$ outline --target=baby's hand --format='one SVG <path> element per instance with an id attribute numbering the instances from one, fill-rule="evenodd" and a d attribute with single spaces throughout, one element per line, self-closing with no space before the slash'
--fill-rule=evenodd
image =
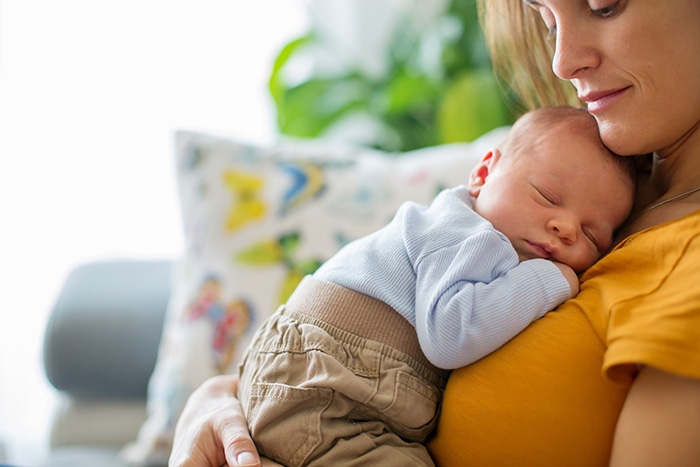
<path id="1" fill-rule="evenodd" d="M 577 295 L 579 292 L 579 281 L 578 277 L 571 267 L 565 264 L 554 261 L 553 262 L 560 270 L 568 282 L 571 289 L 572 297 Z"/>

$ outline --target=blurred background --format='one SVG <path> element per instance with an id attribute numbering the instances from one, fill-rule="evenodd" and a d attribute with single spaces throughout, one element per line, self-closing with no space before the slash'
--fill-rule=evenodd
<path id="1" fill-rule="evenodd" d="M 173 131 L 182 128 L 228 134 L 253 143 L 268 144 L 282 136 L 335 138 L 395 152 L 455 141 L 469 141 L 513 118 L 494 81 L 472 1 L 366 0 L 100 0 L 0 0 L 0 304 L 0 441 L 4 446 L 4 461 L 30 466 L 45 456 L 47 425 L 54 395 L 42 372 L 41 345 L 48 314 L 69 269 L 86 261 L 107 258 L 176 257 L 183 245 L 173 167 Z"/>
<path id="2" fill-rule="evenodd" d="M 69 268 L 88 260 L 119 257 L 175 257 L 182 241 L 174 179 L 172 131 L 181 127 L 231 133 L 252 141 L 270 141 L 276 132 L 273 107 L 267 89 L 267 79 L 274 56 L 285 43 L 304 32 L 308 23 L 305 7 L 300 0 L 196 0 L 188 1 L 140 0 L 100 1 L 78 0 L 0 0 L 0 211 L 2 218 L 0 236 L 0 434 L 11 462 L 30 466 L 44 454 L 46 427 L 53 395 L 42 373 L 41 344 L 48 311 Z"/>

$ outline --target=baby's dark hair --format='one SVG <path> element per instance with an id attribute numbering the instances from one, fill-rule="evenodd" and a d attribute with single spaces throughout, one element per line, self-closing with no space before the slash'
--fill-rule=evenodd
<path id="1" fill-rule="evenodd" d="M 610 155 L 611 162 L 620 168 L 623 174 L 629 178 L 631 182 L 635 185 L 637 170 L 636 156 L 621 156 L 613 152 L 605 146 L 601 139 L 595 118 L 589 113 L 585 109 L 567 106 L 557 106 L 555 107 L 543 107 L 527 112 L 515 122 L 502 146 L 504 152 L 509 152 L 515 154 L 521 153 L 536 146 L 542 138 L 548 138 L 552 136 L 552 132 L 565 125 L 583 133 L 587 131 L 594 132 L 601 148 Z M 532 127 L 540 130 L 533 137 Z"/>

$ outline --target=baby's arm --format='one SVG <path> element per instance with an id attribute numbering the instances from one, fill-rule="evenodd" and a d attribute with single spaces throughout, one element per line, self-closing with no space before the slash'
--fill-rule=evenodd
<path id="1" fill-rule="evenodd" d="M 568 282 L 573 296 L 577 295 L 579 292 L 579 280 L 577 275 L 572 268 L 565 264 L 560 262 L 552 261 L 557 266 Z"/>
<path id="2" fill-rule="evenodd" d="M 403 233 L 406 249 L 415 273 L 415 324 L 421 346 L 428 359 L 440 368 L 456 368 L 472 363 L 498 348 L 534 321 L 578 291 L 578 280 L 571 270 L 544 259 L 537 259 L 520 262 L 509 240 L 469 208 L 466 191 L 456 189 L 441 194 L 427 209 L 414 208 L 403 211 Z"/>
<path id="3" fill-rule="evenodd" d="M 436 253 L 420 264 L 417 270 L 416 307 L 416 328 L 421 346 L 428 359 L 440 368 L 456 368 L 470 364 L 494 351 L 523 330 L 531 323 L 573 295 L 569 284 L 555 264 L 543 259 L 528 260 L 518 264 L 516 253 L 514 262 L 507 271 L 498 270 L 503 265 L 513 261 L 507 253 L 507 248 L 491 249 L 490 253 L 477 257 L 467 257 L 464 252 L 449 248 Z M 475 273 L 474 268 L 481 268 L 481 272 L 493 272 L 495 279 L 485 274 Z"/>

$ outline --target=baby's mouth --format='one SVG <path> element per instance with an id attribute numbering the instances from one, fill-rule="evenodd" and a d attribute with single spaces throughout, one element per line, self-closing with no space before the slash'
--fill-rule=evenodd
<path id="1" fill-rule="evenodd" d="M 532 253 L 537 257 L 545 259 L 552 259 L 553 256 L 551 247 L 549 245 L 542 243 L 527 241 L 526 242 Z"/>

